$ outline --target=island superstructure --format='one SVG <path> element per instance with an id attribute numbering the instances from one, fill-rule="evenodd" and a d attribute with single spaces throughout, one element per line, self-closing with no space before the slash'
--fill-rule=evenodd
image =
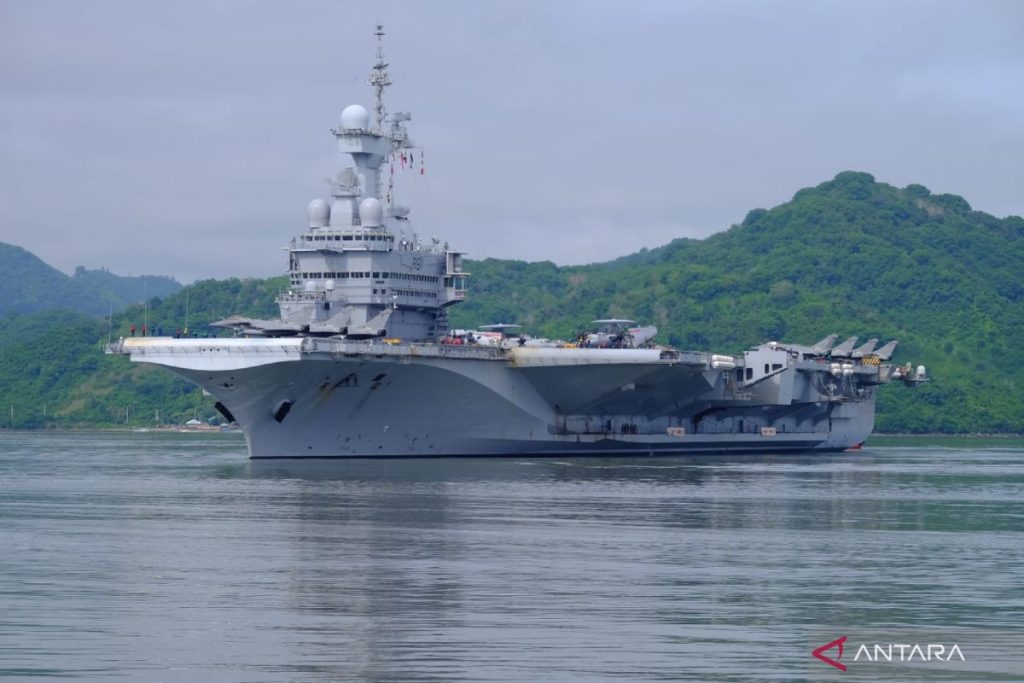
<path id="1" fill-rule="evenodd" d="M 377 58 L 369 80 L 375 91 L 374 113 L 355 103 L 342 110 L 339 127 L 331 129 L 340 151 L 351 156 L 352 163 L 329 181 L 331 199 L 314 198 L 307 207 L 307 229 L 292 239 L 288 249 L 290 290 L 278 299 L 282 318 L 274 321 L 235 317 L 219 323 L 252 334 L 272 336 L 302 335 L 323 336 L 343 335 L 348 339 L 385 337 L 413 341 L 441 340 L 448 332 L 447 308 L 465 298 L 468 273 L 463 271 L 463 254 L 434 239 L 426 243 L 410 228 L 409 207 L 394 202 L 394 167 L 415 164 L 415 147 L 405 128 L 411 116 L 406 112 L 387 113 L 383 94 L 391 82 L 382 46 L 383 30 L 377 27 Z"/>
<path id="2" fill-rule="evenodd" d="M 332 135 L 352 163 L 329 181 L 330 197 L 309 202 L 305 227 L 288 245 L 290 288 L 278 298 L 280 318 L 273 320 L 234 316 L 215 324 L 236 330 L 233 338 L 128 338 L 108 350 L 168 368 L 215 396 L 218 411 L 244 429 L 251 457 L 391 457 L 477 455 L 651 454 L 841 450 L 859 445 L 872 432 L 878 386 L 899 379 L 913 384 L 926 379 L 925 369 L 891 365 L 895 341 L 876 350 L 877 339 L 857 347 L 855 337 L 836 346 L 834 334 L 809 347 L 769 341 L 738 355 L 670 349 L 653 344 L 654 328 L 630 327 L 632 321 L 604 319 L 605 330 L 570 343 L 497 335 L 456 334 L 449 327 L 448 308 L 466 299 L 468 277 L 462 253 L 437 239 L 422 240 L 411 227 L 409 208 L 395 202 L 392 165 L 413 163 L 417 149 L 407 133 L 408 113 L 386 111 L 384 94 L 391 81 L 378 26 L 377 57 L 369 80 L 375 92 L 373 112 L 360 105 L 346 106 Z"/>

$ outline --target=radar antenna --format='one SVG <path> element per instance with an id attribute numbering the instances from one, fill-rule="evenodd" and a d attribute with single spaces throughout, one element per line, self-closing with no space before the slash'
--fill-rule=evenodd
<path id="1" fill-rule="evenodd" d="M 385 33 L 382 25 L 378 24 L 374 34 L 377 38 L 377 59 L 370 76 L 369 82 L 376 90 L 375 109 L 375 122 L 377 131 L 382 130 L 383 123 L 386 117 L 386 112 L 383 100 L 384 89 L 392 83 L 387 70 L 388 64 L 385 60 L 382 40 Z"/>

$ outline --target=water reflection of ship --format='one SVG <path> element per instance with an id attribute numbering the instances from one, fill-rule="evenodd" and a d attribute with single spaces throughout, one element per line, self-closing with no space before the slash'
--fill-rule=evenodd
<path id="1" fill-rule="evenodd" d="M 307 460 L 249 461 L 248 473 L 254 480 L 285 485 L 287 507 L 276 506 L 281 538 L 293 557 L 283 578 L 288 613 L 297 615 L 301 628 L 287 629 L 298 662 L 318 662 L 318 673 L 359 680 L 441 680 L 458 678 L 469 657 L 504 640 L 521 647 L 533 637 L 528 631 L 575 623 L 581 616 L 552 613 L 553 605 L 575 604 L 565 591 L 588 591 L 570 578 L 596 576 L 587 562 L 600 562 L 611 575 L 629 579 L 629 548 L 642 547 L 644 589 L 666 592 L 663 608 L 642 617 L 647 625 L 678 630 L 690 607 L 685 596 L 726 578 L 706 575 L 706 567 L 726 567 L 737 550 L 721 538 L 744 539 L 776 526 L 820 536 L 855 519 L 884 519 L 889 501 L 847 499 L 822 493 L 845 489 L 871 490 L 879 474 L 871 451 L 851 456 L 725 456 L 649 459 L 411 459 L 398 469 L 388 460 Z M 706 609 L 736 610 L 737 604 L 717 605 L 713 600 Z M 622 605 L 627 593 L 611 595 L 610 604 Z M 739 589 L 728 589 L 721 599 L 734 601 Z M 586 611 L 601 608 L 588 598 Z"/>
<path id="2" fill-rule="evenodd" d="M 462 587 L 465 579 L 449 572 L 474 552 L 462 535 L 448 532 L 459 525 L 448 491 L 453 484 L 440 476 L 417 481 L 414 476 L 391 477 L 387 471 L 331 470 L 312 462 L 290 463 L 286 469 L 253 461 L 250 474 L 257 478 L 293 478 L 302 491 L 288 497 L 294 501 L 282 541 L 293 546 L 294 560 L 284 581 L 289 613 L 298 614 L 304 627 L 296 631 L 295 660 L 316 663 L 316 673 L 332 675 L 332 680 L 442 681 L 454 660 L 446 658 L 442 642 L 426 647 L 436 634 L 468 628 L 459 616 L 467 613 Z"/>
<path id="3" fill-rule="evenodd" d="M 826 467 L 837 462 L 851 463 L 851 454 L 816 456 L 782 453 L 776 454 L 714 456 L 700 455 L 653 458 L 618 457 L 553 459 L 524 456 L 519 458 L 416 458 L 403 460 L 403 467 L 397 469 L 388 460 L 370 459 L 251 459 L 247 465 L 250 476 L 259 479 L 292 479 L 310 482 L 341 482 L 360 484 L 379 482 L 438 486 L 477 482 L 508 483 L 542 483 L 546 481 L 579 482 L 641 482 L 655 485 L 676 486 L 682 484 L 700 486 L 709 481 L 733 481 L 739 484 L 762 477 L 767 473 L 785 472 L 785 466 L 804 467 L 810 462 Z M 856 454 L 857 462 L 864 463 L 873 461 L 869 450 Z"/>

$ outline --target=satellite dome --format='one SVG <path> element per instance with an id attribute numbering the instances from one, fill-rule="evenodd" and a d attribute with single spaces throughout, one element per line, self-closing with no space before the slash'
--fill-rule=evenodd
<path id="1" fill-rule="evenodd" d="M 357 104 L 353 104 L 346 107 L 341 114 L 341 127 L 346 130 L 357 129 L 363 130 L 369 128 L 369 113 L 365 107 Z"/>
<path id="2" fill-rule="evenodd" d="M 308 227 L 312 228 L 322 228 L 328 225 L 330 217 L 330 207 L 325 200 L 318 198 L 311 201 L 307 206 Z"/>
<path id="3" fill-rule="evenodd" d="M 382 225 L 383 209 L 381 202 L 377 198 L 369 197 L 362 200 L 359 205 L 359 215 L 361 225 L 365 227 L 379 227 Z"/>

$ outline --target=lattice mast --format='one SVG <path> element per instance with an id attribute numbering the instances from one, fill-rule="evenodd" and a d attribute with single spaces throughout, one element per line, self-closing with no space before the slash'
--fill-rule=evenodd
<path id="1" fill-rule="evenodd" d="M 369 83 L 375 88 L 375 127 L 378 131 L 383 130 L 383 125 L 386 118 L 386 111 L 383 99 L 385 88 L 391 85 L 392 81 L 387 71 L 389 64 L 385 61 L 383 45 L 384 30 L 382 25 L 378 24 L 374 35 L 377 37 L 377 45 L 376 62 L 371 73 Z"/>

